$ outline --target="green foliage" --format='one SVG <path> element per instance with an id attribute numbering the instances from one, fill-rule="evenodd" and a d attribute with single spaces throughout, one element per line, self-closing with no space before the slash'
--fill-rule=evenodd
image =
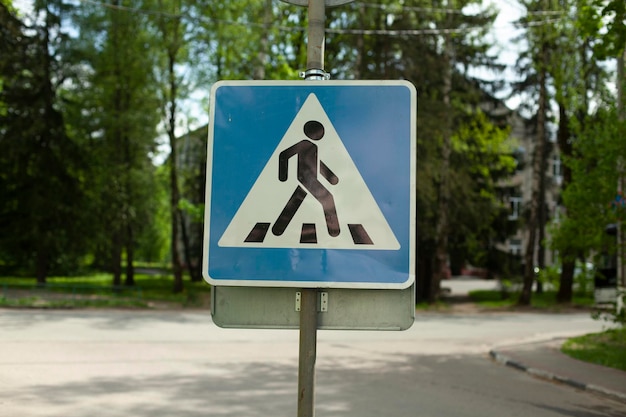
<path id="1" fill-rule="evenodd" d="M 60 26 L 60 15 L 65 8 L 60 2 L 50 2 L 38 9 L 44 18 L 37 30 L 29 30 L 5 6 L 0 6 L 0 19 L 3 23 L 0 32 L 0 53 L 3 57 L 0 63 L 0 78 L 3 86 L 0 95 L 3 110 L 0 115 L 0 145 L 4 149 L 0 156 L 0 199 L 4 202 L 0 207 L 0 256 L 9 262 L 24 265 L 37 272 L 38 279 L 44 282 L 50 270 L 65 271 L 76 268 L 78 259 L 85 253 L 89 234 L 83 233 L 84 217 L 80 215 L 86 204 L 84 188 L 80 178 L 85 174 L 84 155 L 78 144 L 68 135 L 55 80 L 62 79 L 69 70 L 69 64 L 62 59 L 60 44 L 67 34 Z"/>
<path id="2" fill-rule="evenodd" d="M 537 276 L 537 281 L 540 282 L 549 288 L 558 288 L 559 283 L 560 279 L 560 269 L 557 265 L 553 265 L 540 270 Z"/>
<path id="3" fill-rule="evenodd" d="M 478 290 L 470 291 L 469 296 L 471 300 L 486 308 L 515 308 L 519 294 L 517 290 L 517 286 L 513 286 L 506 290 Z M 561 310 L 563 306 L 557 303 L 556 296 L 557 292 L 553 290 L 549 290 L 539 294 L 534 294 L 531 301 L 530 307 L 540 309 L 545 309 L 557 311 Z M 589 308 L 594 302 L 593 296 L 589 293 L 585 294 L 576 294 L 570 306 L 584 308 Z"/>
<path id="4" fill-rule="evenodd" d="M 204 204 L 194 204 L 187 199 L 181 199 L 179 204 L 179 208 L 190 217 L 191 221 L 195 223 L 202 223 L 204 216 Z"/>
<path id="5" fill-rule="evenodd" d="M 576 291 L 581 294 L 591 294 L 594 289 L 594 279 L 596 272 L 594 268 L 588 268 L 587 263 L 579 263 L 575 270 L 574 275 L 574 286 Z"/>
<path id="6" fill-rule="evenodd" d="M 492 123 L 482 111 L 479 110 L 472 114 L 472 118 L 458 128 L 453 137 L 453 149 L 456 154 L 467 162 L 467 171 L 476 183 L 475 187 L 479 188 L 481 197 L 494 201 L 496 197 L 495 190 L 497 180 L 510 174 L 515 169 L 515 160 L 512 155 L 512 144 L 509 140 L 509 130 L 499 128 Z"/>
<path id="7" fill-rule="evenodd" d="M 424 7 L 409 7 L 392 0 L 383 0 L 374 5 L 358 4 L 328 10 L 327 65 L 334 79 L 407 79 L 415 84 L 419 93 L 417 152 L 417 210 L 418 264 L 422 283 L 431 281 L 434 254 L 433 249 L 438 238 L 436 227 L 444 209 L 439 204 L 443 180 L 449 185 L 450 202 L 444 214 L 449 220 L 449 251 L 465 261 L 468 257 L 477 264 L 485 265 L 494 261 L 494 244 L 507 229 L 498 226 L 507 222 L 505 209 L 495 198 L 497 181 L 508 174 L 512 162 L 505 141 L 508 131 L 499 127 L 499 120 L 480 111 L 480 104 L 492 103 L 493 99 L 486 91 L 492 91 L 493 84 L 471 77 L 466 69 L 478 67 L 498 72 L 498 67 L 488 52 L 490 45 L 484 35 L 496 17 L 492 8 L 478 14 L 450 13 L 423 1 Z M 444 138 L 452 137 L 453 145 L 449 173 L 441 174 Z M 444 102 L 447 68 L 451 68 L 451 96 L 448 104 Z M 453 7 L 459 11 L 479 1 L 456 1 Z M 421 288 L 417 294 L 427 294 L 428 290 Z M 408 34 L 423 31 L 421 35 Z"/>
<path id="8" fill-rule="evenodd" d="M 510 231 L 505 228 L 493 227 L 507 217 L 508 211 L 498 200 L 498 181 L 510 174 L 516 165 L 512 154 L 511 143 L 508 138 L 508 130 L 499 128 L 492 123 L 482 111 L 476 110 L 465 115 L 465 122 L 460 125 L 452 137 L 452 146 L 451 165 L 455 167 L 450 174 L 450 189 L 452 198 L 450 202 L 451 230 L 450 235 L 451 249 L 462 247 L 465 259 L 469 259 L 475 266 L 486 266 L 494 261 L 493 250 L 493 242 L 502 241 Z"/>
<path id="9" fill-rule="evenodd" d="M 596 333 L 568 339 L 561 348 L 562 352 L 576 359 L 596 364 L 626 371 L 626 328 L 611 329 L 600 333 Z"/>
<path id="10" fill-rule="evenodd" d="M 74 272 L 90 261 L 119 270 L 123 257 L 163 261 L 170 241 L 167 177 L 150 162 L 159 140 L 159 123 L 166 119 L 170 128 L 181 126 L 176 112 L 193 91 L 208 87 L 218 79 L 296 79 L 298 71 L 306 69 L 306 38 L 307 8 L 269 0 L 183 2 L 179 0 L 118 0 L 117 5 L 38 0 L 35 5 L 45 18 L 34 21 L 32 30 L 27 30 L 10 8 L 0 7 L 0 143 L 4 152 L 0 153 L 0 259 L 32 269 L 41 261 L 54 269 Z M 432 1 L 399 2 L 395 0 L 381 0 L 375 4 L 355 3 L 327 10 L 326 68 L 335 79 L 406 79 L 413 82 L 419 90 L 417 192 L 419 266 L 423 282 L 428 279 L 440 210 L 443 138 L 453 138 L 448 182 L 452 199 L 446 212 L 450 222 L 449 251 L 458 258 L 494 268 L 505 263 L 493 245 L 505 238 L 517 224 L 508 221 L 506 208 L 497 200 L 498 183 L 510 173 L 513 162 L 504 118 L 480 111 L 495 102 L 490 94 L 499 84 L 471 77 L 474 67 L 498 71 L 485 34 L 496 17 L 493 8 L 471 16 L 463 12 L 481 1 L 459 0 L 450 4 L 459 13 L 437 7 Z M 614 156 L 626 153 L 613 140 L 625 136 L 613 117 L 600 115 L 576 129 L 576 157 L 566 161 L 576 172 L 576 184 L 563 197 L 573 208 L 557 233 L 555 248 L 573 242 L 575 251 L 587 252 L 604 246 L 600 224 L 616 218 L 606 206 L 615 182 L 608 171 L 616 167 Z M 569 17 L 576 8 L 579 12 L 577 19 L 560 19 L 553 25 L 541 24 L 529 36 L 534 43 L 544 31 L 551 47 L 569 60 L 551 60 L 555 96 L 577 106 L 568 107 L 567 115 L 579 113 L 590 92 L 603 91 L 600 74 L 597 84 L 581 86 L 578 80 L 596 77 L 580 60 L 569 64 L 574 52 L 605 49 L 604 55 L 614 54 L 615 45 L 623 45 L 623 1 L 577 0 L 571 10 L 552 0 L 549 6 Z M 177 206 L 191 222 L 196 253 L 201 247 L 205 149 L 194 149 L 199 162 L 183 162 L 179 178 L 181 198 Z M 447 69 L 452 68 L 450 103 L 444 102 Z M 528 1 L 531 11 L 540 11 L 545 2 Z M 531 65 L 525 81 L 532 82 L 537 70 Z M 530 13 L 526 22 L 532 24 L 543 15 Z M 594 94 L 593 99 L 603 107 L 606 99 Z M 206 142 L 206 130 L 196 133 Z"/>
<path id="11" fill-rule="evenodd" d="M 194 77 L 198 85 L 209 84 L 217 80 L 232 79 L 297 79 L 299 70 L 305 70 L 306 60 L 305 34 L 301 28 L 306 25 L 307 8 L 296 7 L 284 3 L 265 0 L 246 0 L 235 2 L 206 2 L 192 3 L 185 18 L 190 52 L 193 57 L 196 73 Z"/>
<path id="12" fill-rule="evenodd" d="M 0 0 L 0 5 L 5 6 L 6 9 L 10 12 L 14 14 L 16 14 L 16 9 L 13 4 L 13 1 L 11 0 Z"/>
<path id="13" fill-rule="evenodd" d="M 588 0 L 583 2 L 585 15 L 585 19 L 581 22 L 585 31 L 591 35 L 599 36 L 601 42 L 597 44 L 595 51 L 598 57 L 602 58 L 609 57 L 616 57 L 623 53 L 626 43 L 626 4 L 621 0 Z"/>
<path id="14" fill-rule="evenodd" d="M 151 308 L 157 304 L 164 307 L 207 307 L 210 293 L 210 286 L 203 281 L 196 283 L 189 283 L 186 287 L 184 292 L 177 294 L 172 293 L 172 276 L 166 271 L 160 271 L 161 274 L 137 274 L 135 286 L 111 286 L 111 274 L 103 273 L 96 273 L 88 275 L 70 277 L 66 276 L 50 276 L 46 285 L 37 285 L 32 276 L 24 278 L 10 277 L 0 277 L 0 306 L 8 307 L 69 308 L 118 308 L 122 307 L 143 308 Z"/>
<path id="15" fill-rule="evenodd" d="M 572 183 L 563 191 L 563 200 L 568 209 L 567 215 L 553 232 L 553 247 L 558 248 L 567 246 L 575 249 L 576 253 L 586 254 L 594 250 L 600 252 L 604 250 L 614 253 L 615 239 L 610 239 L 604 231 L 607 225 L 616 222 L 623 208 L 612 207 L 611 203 L 615 198 L 619 173 L 618 168 L 620 155 L 626 155 L 626 144 L 623 139 L 626 132 L 626 122 L 618 120 L 614 109 L 601 109 L 585 123 L 586 127 L 574 143 L 574 157 L 566 159 L 565 163 L 572 169 Z"/>
<path id="16" fill-rule="evenodd" d="M 576 293 L 582 296 L 589 296 L 592 294 L 595 271 L 593 268 L 587 268 L 586 263 L 576 262 L 576 267 L 574 271 L 574 279 L 573 286 Z M 538 271 L 537 277 L 537 281 L 544 284 L 544 288 L 551 289 L 558 289 L 561 284 L 561 269 L 560 264 L 554 264 Z"/>
<path id="17" fill-rule="evenodd" d="M 144 219 L 146 224 L 142 227 L 137 239 L 137 247 L 136 260 L 150 263 L 165 264 L 169 256 L 170 242 L 171 236 L 170 229 L 171 213 L 169 205 L 168 182 L 168 172 L 165 165 L 156 168 L 154 175 L 151 190 L 153 194 L 149 196 L 149 200 L 152 204 L 146 213 Z"/>
<path id="18" fill-rule="evenodd" d="M 119 283 L 122 252 L 132 264 L 137 244 L 153 221 L 158 205 L 155 199 L 157 194 L 154 173 L 155 169 L 150 158 L 156 147 L 157 127 L 159 116 L 158 88 L 151 68 L 155 67 L 157 55 L 149 52 L 153 44 L 152 33 L 147 30 L 149 21 L 145 14 L 128 12 L 129 2 L 120 2 L 120 8 L 106 8 L 93 4 L 84 4 L 72 14 L 73 22 L 81 36 L 71 39 L 72 58 L 79 61 L 84 69 L 63 92 L 67 98 L 66 111 L 71 117 L 72 133 L 79 137 L 89 154 L 91 174 L 84 180 L 89 189 L 92 212 L 98 214 L 93 220 L 96 254 L 100 265 L 106 264 L 116 272 L 115 279 Z"/>
<path id="19" fill-rule="evenodd" d="M 472 290 L 469 294 L 470 299 L 474 302 L 484 305 L 494 306 L 497 305 L 509 305 L 508 297 L 504 296 L 501 291 L 487 290 Z"/>

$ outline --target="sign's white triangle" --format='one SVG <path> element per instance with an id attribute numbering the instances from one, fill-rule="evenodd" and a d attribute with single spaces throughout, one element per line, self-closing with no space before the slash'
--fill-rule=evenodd
<path id="1" fill-rule="evenodd" d="M 315 94 L 310 94 L 301 108 L 218 242 L 221 247 L 340 249 L 397 250 L 401 246 Z"/>

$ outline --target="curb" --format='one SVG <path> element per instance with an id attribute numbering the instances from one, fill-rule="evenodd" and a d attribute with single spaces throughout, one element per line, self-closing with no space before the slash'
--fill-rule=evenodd
<path id="1" fill-rule="evenodd" d="M 626 394 L 618 392 L 593 384 L 589 384 L 568 378 L 540 369 L 529 367 L 520 362 L 515 361 L 504 355 L 494 350 L 490 350 L 489 354 L 494 361 L 501 364 L 529 374 L 535 377 L 561 383 L 578 389 L 596 393 L 615 399 L 619 401 L 626 402 Z"/>

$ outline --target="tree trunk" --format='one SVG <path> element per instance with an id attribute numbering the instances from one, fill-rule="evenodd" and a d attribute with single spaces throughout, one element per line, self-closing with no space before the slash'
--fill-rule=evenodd
<path id="1" fill-rule="evenodd" d="M 183 249 L 185 260 L 186 265 L 188 270 L 190 274 L 190 278 L 192 282 L 198 282 L 202 280 L 201 273 L 199 269 L 195 267 L 192 256 L 191 251 L 191 246 L 188 232 L 187 227 L 182 211 L 179 210 L 179 217 L 181 233 L 182 237 Z"/>
<path id="2" fill-rule="evenodd" d="M 435 302 L 439 299 L 442 279 L 446 278 L 447 274 L 449 218 L 449 201 L 450 197 L 449 172 L 451 149 L 452 110 L 451 105 L 452 77 L 452 63 L 451 42 L 448 34 L 446 41 L 444 55 L 446 66 L 443 83 L 443 98 L 445 115 L 442 142 L 439 186 L 438 217 L 436 228 L 435 270 L 432 276 L 432 281 L 430 287 L 429 302 Z"/>
<path id="3" fill-rule="evenodd" d="M 540 92 L 537 122 L 537 133 L 533 159 L 533 169 L 532 192 L 530 204 L 530 213 L 527 224 L 528 239 L 524 256 L 525 268 L 524 273 L 522 290 L 518 300 L 518 305 L 530 305 L 532 292 L 532 287 L 535 280 L 534 260 L 539 214 L 541 207 L 541 176 L 546 174 L 542 170 L 542 162 L 544 158 L 546 135 L 547 87 L 547 73 L 546 68 L 548 55 L 547 46 L 544 42 L 541 50 L 539 76 L 539 88 Z"/>
<path id="4" fill-rule="evenodd" d="M 171 221 L 171 248 L 172 264 L 174 279 L 173 291 L 176 293 L 182 292 L 184 286 L 182 276 L 182 269 L 179 251 L 179 237 L 178 228 L 179 224 L 178 220 L 179 216 L 179 211 L 178 207 L 179 201 L 179 195 L 177 175 L 176 160 L 177 156 L 175 139 L 173 137 L 173 130 L 170 135 L 170 141 L 171 151 L 169 160 L 170 166 L 170 189 Z"/>
<path id="5" fill-rule="evenodd" d="M 547 154 L 549 153 L 544 150 L 541 160 L 541 170 L 539 192 L 539 197 L 538 226 L 537 266 L 541 271 L 546 267 L 545 228 L 547 221 L 546 185 L 546 172 L 548 167 L 547 160 Z M 537 279 L 536 286 L 536 293 L 539 294 L 543 293 L 543 283 Z"/>
<path id="6" fill-rule="evenodd" d="M 624 231 L 624 223 L 621 218 L 616 225 L 618 225 L 617 232 L 617 282 L 619 287 L 626 288 L 626 261 L 625 263 L 626 252 L 625 243 L 626 239 L 626 235 Z M 618 117 L 620 121 L 626 120 L 626 100 L 624 91 L 626 82 L 626 73 L 625 69 L 626 53 L 626 47 L 619 56 L 617 62 L 618 107 Z M 620 172 L 618 179 L 617 192 L 624 192 L 624 157 L 618 161 L 618 172 Z M 622 306 L 621 305 L 618 299 L 618 306 Z"/>
<path id="7" fill-rule="evenodd" d="M 178 184 L 177 161 L 177 150 L 175 134 L 176 100 L 175 98 L 177 89 L 174 71 L 174 59 L 170 55 L 170 105 L 168 133 L 170 148 L 169 166 L 170 170 L 170 201 L 171 223 L 171 250 L 173 274 L 174 276 L 173 291 L 176 293 L 182 292 L 184 286 L 182 276 L 182 269 L 179 251 L 179 235 L 178 230 L 179 208 L 178 208 L 180 197 Z"/>
<path id="8" fill-rule="evenodd" d="M 36 279 L 38 285 L 42 285 L 46 284 L 47 280 L 49 262 L 47 249 L 42 245 L 37 252 L 36 259 Z"/>
<path id="9" fill-rule="evenodd" d="M 430 287 L 432 284 L 432 277 L 434 273 L 433 266 L 434 268 L 434 252 L 435 246 L 434 242 L 431 241 L 425 242 L 416 248 L 416 276 L 421 278 L 416 279 L 416 302 L 420 303 L 429 301 L 430 294 L 431 292 Z"/>
<path id="10" fill-rule="evenodd" d="M 129 223 L 127 228 L 126 254 L 126 273 L 125 286 L 135 286 L 134 273 L 134 243 L 133 232 L 132 228 Z"/>
<path id="11" fill-rule="evenodd" d="M 572 254 L 566 253 L 568 254 L 563 254 L 562 270 L 561 272 L 559 288 L 556 299 L 557 303 L 563 304 L 567 304 L 571 303 L 573 296 L 573 290 L 575 263 L 575 259 Z"/>
<path id="12" fill-rule="evenodd" d="M 571 303 L 573 294 L 573 280 L 575 265 L 575 254 L 573 249 L 566 249 L 561 253 L 562 265 L 559 281 L 559 288 L 557 294 L 557 302 L 565 304 Z M 559 102 L 559 126 L 557 140 L 561 155 L 568 157 L 572 156 L 573 150 L 570 136 L 569 119 L 564 105 Z M 563 181 L 561 189 L 565 189 L 571 182 L 572 173 L 568 164 L 561 164 Z M 584 120 L 580 120 L 579 123 L 584 123 Z M 584 119 L 582 114 L 579 118 Z M 586 107 L 584 113 L 586 115 Z"/>
<path id="13" fill-rule="evenodd" d="M 113 277 L 113 286 L 121 286 L 121 278 L 122 274 L 121 261 L 122 246 L 119 235 L 119 232 L 114 232 L 114 234 L 111 249 L 112 250 L 111 257 L 111 266 Z"/>

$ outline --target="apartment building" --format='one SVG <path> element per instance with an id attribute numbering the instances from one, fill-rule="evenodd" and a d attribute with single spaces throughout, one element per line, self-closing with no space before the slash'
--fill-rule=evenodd
<path id="1" fill-rule="evenodd" d="M 507 179 L 500 184 L 502 202 L 509 207 L 509 213 L 508 220 L 517 224 L 516 232 L 497 248 L 518 258 L 522 261 L 526 251 L 529 234 L 526 224 L 529 216 L 529 208 L 533 190 L 533 161 L 536 142 L 535 126 L 533 122 L 523 117 L 517 112 L 508 109 L 502 104 L 499 111 L 506 114 L 507 123 L 511 128 L 510 139 L 513 146 L 517 165 L 515 172 Z M 539 215 L 540 230 L 543 226 L 543 231 L 537 230 L 538 238 L 535 246 L 534 265 L 550 266 L 558 261 L 558 253 L 549 248 L 550 232 L 550 226 L 554 223 L 558 223 L 562 210 L 560 202 L 560 193 L 563 180 L 562 173 L 562 164 L 555 136 L 548 136 L 546 144 L 546 157 L 544 163 L 543 207 Z"/>

